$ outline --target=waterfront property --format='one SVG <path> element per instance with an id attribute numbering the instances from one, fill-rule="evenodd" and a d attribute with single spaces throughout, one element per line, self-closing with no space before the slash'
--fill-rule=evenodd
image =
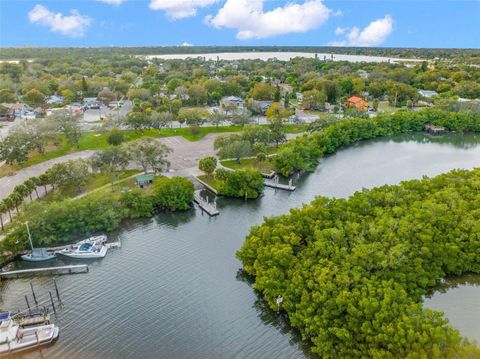
<path id="1" fill-rule="evenodd" d="M 457 168 L 480 167 L 480 149 L 476 135 L 447 134 L 440 139 L 418 134 L 409 134 L 400 136 L 363 141 L 324 158 L 316 171 L 299 179 L 294 192 L 266 190 L 260 201 L 220 199 L 221 215 L 212 220 L 202 217 L 199 208 L 184 212 L 160 213 L 152 219 L 131 220 L 113 235 L 122 240 L 122 249 L 91 265 L 88 275 L 61 276 L 62 297 L 68 304 L 57 315 L 56 323 L 63 329 L 61 339 L 52 347 L 43 348 L 42 355 L 53 359 L 76 356 L 80 353 L 94 357 L 122 357 L 124 353 L 133 351 L 143 358 L 175 358 L 208 357 L 232 357 L 232 342 L 239 358 L 281 358 L 304 359 L 310 356 L 300 339 L 289 327 L 283 316 L 269 310 L 252 289 L 235 256 L 252 224 L 260 224 L 261 218 L 280 215 L 311 201 L 318 195 L 344 198 L 364 188 L 397 183 L 403 180 L 431 176 Z M 29 280 L 3 281 L 3 307 L 14 308 L 24 304 L 23 294 L 30 292 Z M 454 312 L 456 327 L 465 330 L 463 318 L 472 314 L 463 304 L 463 298 L 459 297 L 449 304 L 459 309 Z M 125 322 L 134 327 L 141 327 L 150 332 L 155 331 L 156 336 L 144 335 L 141 331 L 125 332 Z M 470 323 L 471 338 L 479 340 L 480 326 L 479 321 Z M 102 320 L 84 320 L 84 313 L 102 313 Z M 32 278 L 34 286 L 40 285 L 45 278 Z M 479 284 L 469 286 L 472 292 L 479 293 Z M 445 155 L 442 161 L 437 161 L 439 150 Z M 121 310 L 122 320 L 117 319 Z M 110 323 L 105 331 L 105 322 Z"/>

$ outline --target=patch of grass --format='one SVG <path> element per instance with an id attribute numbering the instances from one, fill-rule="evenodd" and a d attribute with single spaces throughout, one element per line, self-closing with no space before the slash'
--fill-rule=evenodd
<path id="1" fill-rule="evenodd" d="M 266 174 L 271 173 L 274 169 L 274 165 L 271 159 L 266 160 L 261 162 L 254 158 L 250 158 L 246 159 L 242 159 L 240 163 L 235 160 L 226 160 L 219 162 L 224 166 L 235 170 L 240 169 L 254 169 Z"/>
<path id="2" fill-rule="evenodd" d="M 82 194 L 90 192 L 104 186 L 106 191 L 112 191 L 112 187 L 107 185 L 111 184 L 111 178 L 107 175 L 100 173 L 91 174 L 91 176 L 86 184 L 79 193 L 78 188 L 69 187 L 67 188 L 59 188 L 52 191 L 40 199 L 42 201 L 51 202 L 56 201 L 60 201 L 66 199 L 73 198 Z M 118 172 L 118 177 L 115 181 L 120 181 L 133 175 L 141 172 L 137 170 L 124 170 Z M 126 186 L 125 182 L 121 182 L 114 185 L 114 191 L 117 187 L 120 188 Z M 132 182 L 133 185 L 135 185 L 135 178 L 127 180 Z"/>
<path id="3" fill-rule="evenodd" d="M 394 113 L 401 109 L 400 108 L 396 108 L 392 106 L 387 102 L 379 102 L 378 107 L 378 112 L 381 113 Z"/>
<path id="4" fill-rule="evenodd" d="M 197 177 L 204 182 L 209 185 L 216 190 L 219 191 L 220 186 L 222 182 L 223 181 L 218 181 L 214 176 L 202 175 L 198 176 Z"/>

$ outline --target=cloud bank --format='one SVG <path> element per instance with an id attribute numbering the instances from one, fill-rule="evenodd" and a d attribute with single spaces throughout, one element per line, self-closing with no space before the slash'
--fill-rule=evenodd
<path id="1" fill-rule="evenodd" d="M 319 27 L 327 21 L 332 11 L 326 7 L 321 0 L 308 0 L 301 4 L 295 3 L 289 3 L 282 7 L 278 7 L 268 11 L 263 10 L 264 0 L 227 0 L 223 6 L 215 16 L 209 16 L 205 18 L 205 22 L 216 28 L 228 28 L 237 30 L 237 38 L 241 40 L 246 40 L 254 38 L 259 39 L 266 38 L 278 35 L 292 33 L 303 33 L 315 28 Z"/>
<path id="2" fill-rule="evenodd" d="M 347 39 L 330 42 L 329 45 L 334 46 L 351 46 L 368 47 L 381 45 L 393 31 L 393 20 L 390 15 L 386 15 L 384 18 L 378 19 L 372 22 L 362 30 L 357 27 L 352 27 L 346 36 Z M 348 28 L 337 28 L 335 32 L 337 36 L 347 33 Z"/>
<path id="3" fill-rule="evenodd" d="M 164 11 L 169 19 L 174 20 L 195 16 L 198 8 L 210 6 L 217 2 L 219 0 L 151 0 L 149 7 L 153 10 L 159 10 Z"/>
<path id="4" fill-rule="evenodd" d="M 51 11 L 43 5 L 37 4 L 28 14 L 29 22 L 37 24 L 47 27 L 53 32 L 72 37 L 82 37 L 92 21 L 89 17 L 81 15 L 77 10 L 70 10 L 71 15 L 64 15 L 61 13 L 55 13 Z"/>

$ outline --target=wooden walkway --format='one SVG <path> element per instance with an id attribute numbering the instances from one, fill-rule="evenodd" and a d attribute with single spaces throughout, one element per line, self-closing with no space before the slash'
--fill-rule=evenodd
<path id="1" fill-rule="evenodd" d="M 4 272 L 0 272 L 0 279 L 5 279 L 18 278 L 23 275 L 33 275 L 37 274 L 42 275 L 52 275 L 71 274 L 84 273 L 88 272 L 88 265 L 84 264 L 78 265 L 73 265 L 54 267 L 38 268 L 19 270 Z"/>
<path id="2" fill-rule="evenodd" d="M 208 215 L 213 216 L 219 215 L 220 212 L 218 211 L 216 207 L 216 203 L 211 203 L 203 199 L 198 192 L 195 192 L 194 197 L 194 202 L 198 204 L 200 208 L 208 214 Z"/>

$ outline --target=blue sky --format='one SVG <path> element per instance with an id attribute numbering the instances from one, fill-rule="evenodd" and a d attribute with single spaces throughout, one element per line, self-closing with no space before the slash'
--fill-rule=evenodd
<path id="1" fill-rule="evenodd" d="M 480 47 L 480 1 L 417 1 L 407 0 L 401 1 L 385 0 L 381 1 L 273 0 L 54 0 L 0 0 L 0 46 L 144 46 L 192 44 L 197 45 L 302 45 L 319 46 L 330 45 L 349 46 L 428 47 Z"/>

